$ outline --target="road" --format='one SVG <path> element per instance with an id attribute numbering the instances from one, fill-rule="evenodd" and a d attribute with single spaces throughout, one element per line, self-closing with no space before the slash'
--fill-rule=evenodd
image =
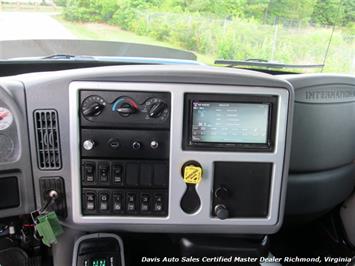
<path id="1" fill-rule="evenodd" d="M 38 12 L 4 12 L 0 11 L 0 40 L 7 40 L 30 39 L 75 39 L 74 35 L 56 20 L 51 16 L 54 15 L 50 13 Z"/>

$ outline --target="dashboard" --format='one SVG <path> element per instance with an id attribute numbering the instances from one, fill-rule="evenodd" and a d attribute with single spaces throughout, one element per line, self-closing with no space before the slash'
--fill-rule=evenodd
<path id="1" fill-rule="evenodd" d="M 266 234 L 276 232 L 281 225 L 284 212 L 291 138 L 294 95 L 293 87 L 289 82 L 269 75 L 250 71 L 198 66 L 150 66 L 146 65 L 91 68 L 20 75 L 0 79 L 0 142 L 2 146 L 0 157 L 1 172 L 0 181 L 9 194 L 14 195 L 13 202 L 0 207 L 0 217 L 26 213 L 45 203 L 48 190 L 54 188 L 59 194 L 58 213 L 64 225 L 86 231 L 115 230 L 142 232 L 251 233 Z"/>

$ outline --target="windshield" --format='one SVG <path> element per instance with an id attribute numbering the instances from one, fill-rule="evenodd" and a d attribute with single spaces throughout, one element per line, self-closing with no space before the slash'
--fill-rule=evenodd
<path id="1" fill-rule="evenodd" d="M 0 2 L 0 59 L 7 59 L 50 56 L 57 53 L 84 56 L 129 56 L 192 59 L 207 64 L 214 64 L 216 59 L 220 59 L 305 65 L 317 65 L 311 69 L 304 68 L 300 71 L 351 73 L 355 74 L 355 0 L 177 0 L 7 0 Z M 129 46 L 131 52 L 127 53 L 127 47 L 92 45 L 80 40 L 110 41 L 123 43 L 144 44 L 149 46 Z M 150 52 L 152 46 L 173 48 L 164 52 L 162 56 L 158 53 Z M 34 40 L 32 45 L 27 42 L 19 42 L 19 40 Z M 67 40 L 77 40 L 74 44 Z M 43 40 L 39 45 L 38 40 Z"/>

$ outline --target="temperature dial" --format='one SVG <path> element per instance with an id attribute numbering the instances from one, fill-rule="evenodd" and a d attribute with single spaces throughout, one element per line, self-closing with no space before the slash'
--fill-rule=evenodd
<path id="1" fill-rule="evenodd" d="M 0 130 L 4 130 L 10 127 L 13 121 L 13 115 L 7 108 L 1 107 L 0 107 Z"/>
<path id="2" fill-rule="evenodd" d="M 156 119 L 165 120 L 167 119 L 169 115 L 169 111 L 167 103 L 165 103 L 162 99 L 156 98 L 151 98 L 146 101 L 144 111 L 147 113 L 146 118 L 147 119 Z"/>
<path id="3" fill-rule="evenodd" d="M 95 117 L 100 115 L 104 109 L 106 105 L 106 103 L 104 99 L 102 97 L 93 95 L 86 98 L 83 102 L 81 108 L 82 114 L 86 117 Z"/>
<path id="4" fill-rule="evenodd" d="M 124 97 L 117 99 L 112 105 L 112 111 L 115 112 L 115 111 L 119 113 L 121 116 L 125 116 L 125 117 L 135 113 L 139 112 L 139 107 L 137 103 L 135 101 L 128 97 Z"/>

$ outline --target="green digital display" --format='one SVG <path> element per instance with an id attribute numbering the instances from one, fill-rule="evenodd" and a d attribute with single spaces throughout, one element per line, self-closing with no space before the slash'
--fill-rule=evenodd
<path id="1" fill-rule="evenodd" d="M 193 142 L 218 143 L 241 143 L 266 144 L 267 142 L 269 114 L 270 105 L 261 103 L 238 103 L 216 102 L 202 102 L 194 101 L 192 104 L 192 128 L 191 137 Z"/>
<path id="2" fill-rule="evenodd" d="M 91 265 L 92 266 L 105 266 L 107 265 L 106 261 L 107 260 L 103 258 L 99 258 L 97 259 L 93 259 Z"/>

